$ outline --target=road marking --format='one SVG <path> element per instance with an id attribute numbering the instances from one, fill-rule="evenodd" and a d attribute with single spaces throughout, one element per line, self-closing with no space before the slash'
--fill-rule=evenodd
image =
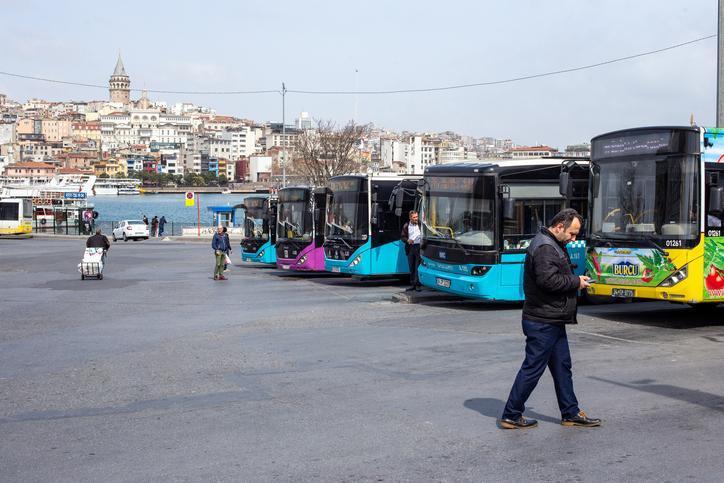
<path id="1" fill-rule="evenodd" d="M 612 336 L 596 333 L 584 331 L 579 329 L 575 329 L 571 331 L 573 332 L 598 337 L 614 340 L 632 343 L 648 345 L 667 345 L 661 343 L 641 341 L 634 340 L 628 339 Z"/>

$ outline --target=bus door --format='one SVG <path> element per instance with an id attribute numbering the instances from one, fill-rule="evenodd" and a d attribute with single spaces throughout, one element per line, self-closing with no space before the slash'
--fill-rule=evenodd
<path id="1" fill-rule="evenodd" d="M 313 206 L 313 217 L 314 231 L 313 235 L 314 241 L 316 247 L 321 247 L 324 241 L 324 235 L 326 220 L 326 211 L 328 192 L 328 188 L 320 188 L 315 190 L 311 193 Z"/>
<path id="2" fill-rule="evenodd" d="M 704 230 L 705 240 L 703 266 L 704 287 L 703 294 L 703 301 L 715 299 L 724 300 L 724 234 L 722 230 L 722 223 L 724 219 L 724 166 L 715 165 L 705 170 L 705 209 Z"/>

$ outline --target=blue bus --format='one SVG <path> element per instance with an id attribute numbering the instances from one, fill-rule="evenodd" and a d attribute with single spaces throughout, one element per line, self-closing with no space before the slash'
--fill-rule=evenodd
<path id="1" fill-rule="evenodd" d="M 494 301 L 523 301 L 522 275 L 526 248 L 541 226 L 545 226 L 560 209 L 571 206 L 583 214 L 587 213 L 588 177 L 588 159 L 567 159 L 537 158 L 523 160 L 492 160 L 488 162 L 445 164 L 431 166 L 426 169 L 422 186 L 423 196 L 420 216 L 423 234 L 421 246 L 422 263 L 419 269 L 419 277 L 422 285 L 461 296 Z M 569 244 L 567 248 L 578 274 L 583 274 L 585 267 L 585 241 L 577 241 Z"/>
<path id="2" fill-rule="evenodd" d="M 255 195 L 246 197 L 241 205 L 244 210 L 244 236 L 241 241 L 241 253 L 242 261 L 270 264 L 276 264 L 276 252 L 275 248 L 276 236 L 277 199 L 272 197 Z"/>
<path id="3" fill-rule="evenodd" d="M 324 244 L 325 266 L 327 271 L 360 277 L 403 276 L 409 272 L 404 246 L 400 239 L 402 226 L 407 220 L 409 211 L 415 208 L 418 182 L 422 176 L 372 175 L 348 175 L 331 178 L 327 189 L 327 212 Z"/>

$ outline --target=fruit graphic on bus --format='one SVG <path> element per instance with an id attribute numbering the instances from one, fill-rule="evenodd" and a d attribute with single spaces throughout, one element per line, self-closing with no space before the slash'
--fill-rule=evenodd
<path id="1" fill-rule="evenodd" d="M 711 291 L 718 290 L 724 290 L 724 269 L 716 267 L 712 264 L 710 265 L 708 274 L 705 279 L 705 285 L 707 289 Z"/>

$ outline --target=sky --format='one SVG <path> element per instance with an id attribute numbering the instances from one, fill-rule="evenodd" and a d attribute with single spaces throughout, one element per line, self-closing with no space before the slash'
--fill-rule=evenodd
<path id="1" fill-rule="evenodd" d="M 427 1 L 286 1 L 264 2 L 204 0 L 98 2 L 82 0 L 70 1 L 0 0 L 0 71 L 76 82 L 106 85 L 120 51 L 134 89 L 201 91 L 280 90 L 283 81 L 289 90 L 386 90 L 434 87 L 499 80 L 580 66 L 661 48 L 717 33 L 717 0 L 609 0 Z M 287 93 L 285 110 L 288 123 L 305 110 L 314 118 L 345 124 L 351 119 L 396 131 L 437 132 L 449 130 L 475 137 L 509 138 L 520 145 L 546 144 L 561 148 L 612 130 L 647 125 L 688 125 L 692 113 L 698 125 L 713 126 L 716 118 L 716 38 L 666 52 L 577 72 L 498 85 L 439 92 L 381 95 L 333 96 Z M 280 93 L 248 95 L 189 95 L 151 94 L 149 98 L 171 103 L 185 101 L 214 108 L 219 113 L 261 121 L 282 121 Z M 108 99 L 107 89 L 61 85 L 0 75 L 0 91 L 12 99 L 85 100 Z"/>

